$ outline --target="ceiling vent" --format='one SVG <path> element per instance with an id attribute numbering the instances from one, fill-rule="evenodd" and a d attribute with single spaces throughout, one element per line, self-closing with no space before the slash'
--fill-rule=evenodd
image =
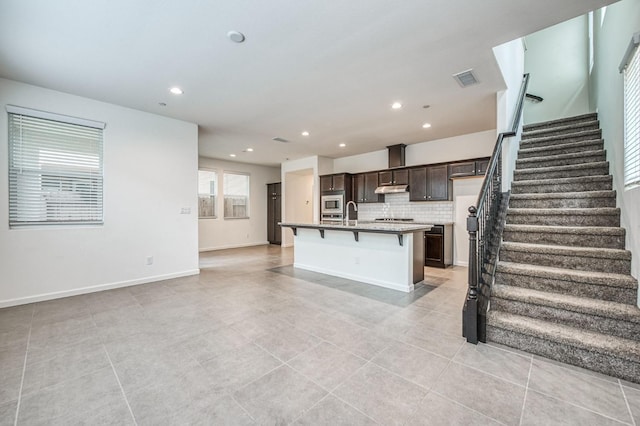
<path id="1" fill-rule="evenodd" d="M 272 140 L 284 143 L 290 143 L 290 141 L 280 137 L 275 137 L 273 138 L 272 139 Z"/>
<path id="2" fill-rule="evenodd" d="M 472 69 L 470 69 L 453 75 L 453 77 L 458 83 L 462 88 L 479 83 L 479 82 L 474 74 Z"/>

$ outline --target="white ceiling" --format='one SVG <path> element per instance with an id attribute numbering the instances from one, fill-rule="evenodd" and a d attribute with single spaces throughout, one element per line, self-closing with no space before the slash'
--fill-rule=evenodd
<path id="1" fill-rule="evenodd" d="M 610 3 L 610 0 L 341 0 L 1 0 L 0 5 L 0 76 L 65 92 L 197 123 L 200 155 L 231 160 L 228 154 L 237 153 L 236 161 L 270 165 L 310 155 L 339 157 L 377 150 L 396 143 L 409 144 L 495 128 L 495 93 L 505 86 L 490 48 Z M 463 90 L 450 75 L 473 67 L 481 83 Z M 247 35 L 244 44 L 233 43 L 225 37 L 231 29 Z M 178 85 L 186 93 L 175 97 L 167 89 Z M 405 107 L 391 111 L 390 105 L 397 100 Z M 277 136 L 290 140 L 287 144 L 270 140 Z M 433 124 L 429 130 L 420 127 L 425 121 Z M 312 133 L 309 137 L 300 136 L 303 129 Z M 241 152 L 250 146 L 255 152 Z"/>

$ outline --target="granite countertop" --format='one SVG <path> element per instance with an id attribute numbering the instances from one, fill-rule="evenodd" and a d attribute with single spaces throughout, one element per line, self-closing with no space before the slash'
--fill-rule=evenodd
<path id="1" fill-rule="evenodd" d="M 280 223 L 280 226 L 292 228 L 305 228 L 331 230 L 362 232 L 372 232 L 396 234 L 401 234 L 431 230 L 432 224 L 416 224 L 373 222 L 366 222 L 350 221 L 348 225 L 339 223 L 306 223 L 284 222 Z"/>

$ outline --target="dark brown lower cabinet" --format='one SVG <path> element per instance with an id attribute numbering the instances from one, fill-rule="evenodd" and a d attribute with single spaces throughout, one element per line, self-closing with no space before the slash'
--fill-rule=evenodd
<path id="1" fill-rule="evenodd" d="M 267 215 L 267 239 L 270 244 L 281 244 L 282 240 L 281 226 L 277 224 L 282 221 L 281 214 L 281 183 L 274 183 L 272 184 L 267 184 L 267 188 L 268 202 L 267 206 L 268 210 Z"/>
<path id="2" fill-rule="evenodd" d="M 425 246 L 424 250 L 425 256 L 425 266 L 445 268 L 452 264 L 453 256 L 453 226 L 449 224 L 447 225 L 434 225 L 431 230 L 424 233 L 424 238 Z"/>

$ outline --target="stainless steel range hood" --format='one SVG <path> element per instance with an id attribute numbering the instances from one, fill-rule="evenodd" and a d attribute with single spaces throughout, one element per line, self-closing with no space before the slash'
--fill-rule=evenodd
<path id="1" fill-rule="evenodd" d="M 398 193 L 407 192 L 408 190 L 408 185 L 392 185 L 388 186 L 381 186 L 376 188 L 375 191 L 376 194 L 383 194 Z"/>

